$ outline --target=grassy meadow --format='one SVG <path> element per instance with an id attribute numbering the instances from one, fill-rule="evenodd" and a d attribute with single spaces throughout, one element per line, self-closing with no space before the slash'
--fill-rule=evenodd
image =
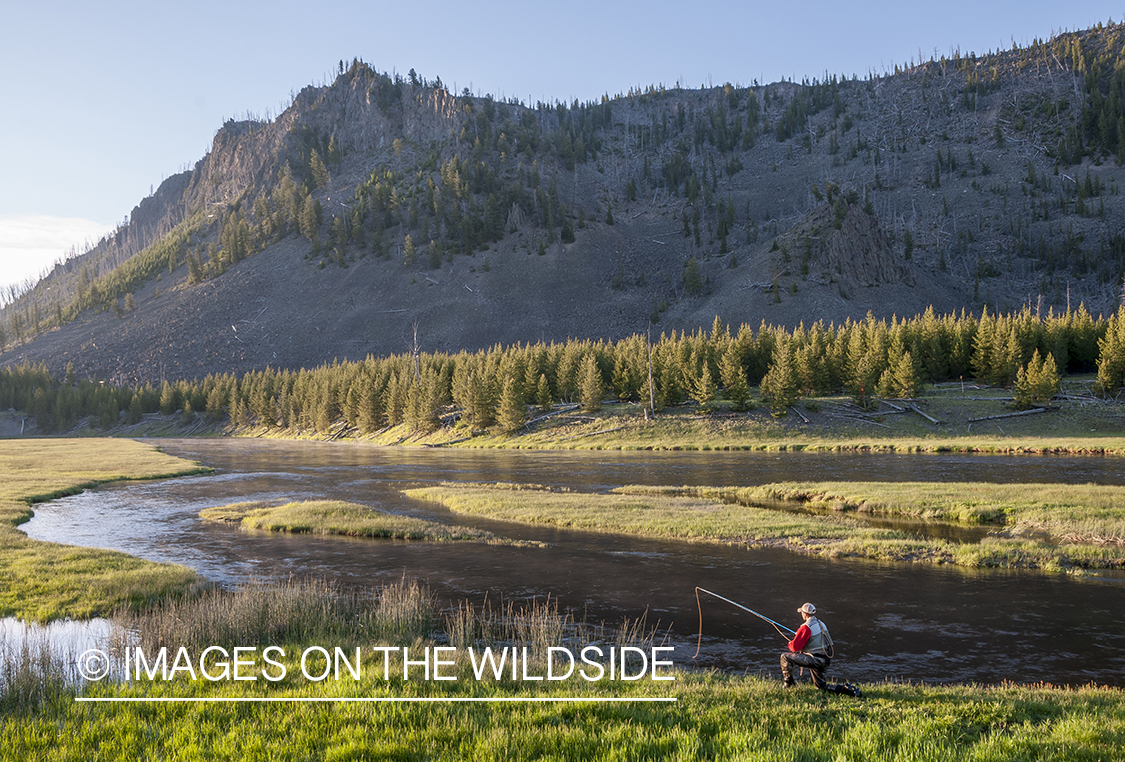
<path id="1" fill-rule="evenodd" d="M 35 439 L 31 440 L 0 440 L 0 616 L 16 616 L 38 620 L 106 614 L 124 605 L 135 605 L 169 595 L 182 594 L 206 583 L 187 567 L 149 562 L 119 552 L 76 547 L 36 541 L 27 537 L 17 526 L 32 517 L 33 503 L 74 493 L 98 484 L 129 479 L 152 479 L 205 472 L 198 464 L 163 454 L 153 446 L 129 440 L 108 439 L 54 440 Z"/>

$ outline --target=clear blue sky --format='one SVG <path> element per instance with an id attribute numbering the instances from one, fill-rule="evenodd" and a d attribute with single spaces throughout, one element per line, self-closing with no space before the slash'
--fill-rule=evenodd
<path id="1" fill-rule="evenodd" d="M 0 285 L 27 277 L 20 265 L 34 261 L 33 273 L 75 244 L 124 219 L 154 185 L 201 159 L 224 118 L 280 111 L 303 86 L 330 80 L 340 59 L 362 58 L 380 71 L 416 72 L 458 87 L 533 100 L 586 100 L 650 84 L 749 83 L 866 72 L 957 48 L 980 53 L 1125 16 L 1125 2 L 1036 0 L 946 0 L 940 3 L 813 1 L 802 3 L 752 0 L 692 3 L 588 1 L 554 2 L 372 2 L 212 1 L 172 4 L 118 0 L 97 3 L 66 1 L 6 4 L 0 38 L 3 167 L 0 188 Z"/>

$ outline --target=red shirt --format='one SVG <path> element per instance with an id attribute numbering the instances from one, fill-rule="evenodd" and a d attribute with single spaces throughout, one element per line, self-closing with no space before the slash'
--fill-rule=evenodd
<path id="1" fill-rule="evenodd" d="M 807 624 L 802 624 L 800 628 L 796 631 L 794 638 L 788 642 L 788 647 L 791 652 L 797 653 L 802 651 L 807 644 L 811 636 L 811 632 Z"/>

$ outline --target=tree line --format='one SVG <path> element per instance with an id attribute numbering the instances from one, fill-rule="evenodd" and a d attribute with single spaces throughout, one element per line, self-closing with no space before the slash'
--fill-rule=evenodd
<path id="1" fill-rule="evenodd" d="M 146 413 L 179 414 L 187 422 L 202 414 L 212 420 L 284 430 L 326 433 L 346 428 L 366 435 L 401 423 L 422 434 L 453 423 L 471 430 L 518 431 L 537 412 L 568 402 L 594 412 L 608 399 L 645 404 L 655 411 L 689 402 L 707 408 L 721 403 L 739 410 L 755 404 L 752 388 L 776 415 L 783 415 L 798 399 L 845 392 L 864 407 L 881 398 L 911 398 L 920 395 L 924 384 L 970 379 L 991 385 L 1012 386 L 1021 405 L 1044 402 L 1057 392 L 1060 375 L 1097 372 L 1096 390 L 1112 396 L 1125 384 L 1125 313 L 1095 319 L 1082 307 L 1059 314 L 1037 315 L 1029 310 L 1002 315 L 936 314 L 932 308 L 916 318 L 848 320 L 838 325 L 819 322 L 790 329 L 762 324 L 756 329 L 744 324 L 734 331 L 717 317 L 709 331 L 663 333 L 656 341 L 641 333 L 614 342 L 589 340 L 498 346 L 474 352 L 401 354 L 297 370 L 266 368 L 239 375 L 228 373 L 134 388 L 77 378 L 71 365 L 62 378 L 53 377 L 43 365 L 22 364 L 0 368 L 0 407 L 27 411 L 43 432 L 66 431 L 87 415 L 100 428 L 139 422 Z"/>

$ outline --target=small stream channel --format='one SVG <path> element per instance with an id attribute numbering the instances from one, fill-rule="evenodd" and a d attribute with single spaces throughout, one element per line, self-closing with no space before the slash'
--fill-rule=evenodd
<path id="1" fill-rule="evenodd" d="M 36 506 L 34 519 L 20 527 L 34 538 L 124 551 L 144 558 L 185 564 L 214 580 L 233 585 L 251 578 L 326 577 L 347 585 L 376 586 L 409 576 L 423 579 L 445 602 L 551 598 L 591 621 L 616 622 L 641 616 L 667 630 L 679 664 L 778 676 L 777 654 L 785 644 L 769 625 L 724 603 L 704 600 L 702 652 L 693 662 L 699 621 L 694 586 L 716 591 L 793 627 L 800 623 L 795 608 L 807 600 L 816 603 L 838 646 L 830 674 L 840 679 L 997 683 L 1001 681 L 1125 685 L 1125 586 L 1119 575 L 1085 580 L 1048 574 L 813 558 L 783 551 L 645 539 L 517 525 L 451 514 L 442 507 L 403 497 L 401 489 L 447 481 L 540 483 L 595 493 L 626 484 L 741 486 L 788 480 L 933 480 L 1125 484 L 1125 461 L 1114 457 L 754 453 L 525 452 L 384 448 L 355 444 L 200 439 L 160 441 L 165 451 L 215 467 L 215 475 L 112 485 Z M 547 542 L 544 548 L 419 543 L 247 532 L 198 520 L 199 509 L 245 500 L 280 501 L 323 498 L 349 500 L 392 511 L 482 527 L 507 537 Z M 895 528 L 972 542 L 987 530 L 895 521 Z"/>

